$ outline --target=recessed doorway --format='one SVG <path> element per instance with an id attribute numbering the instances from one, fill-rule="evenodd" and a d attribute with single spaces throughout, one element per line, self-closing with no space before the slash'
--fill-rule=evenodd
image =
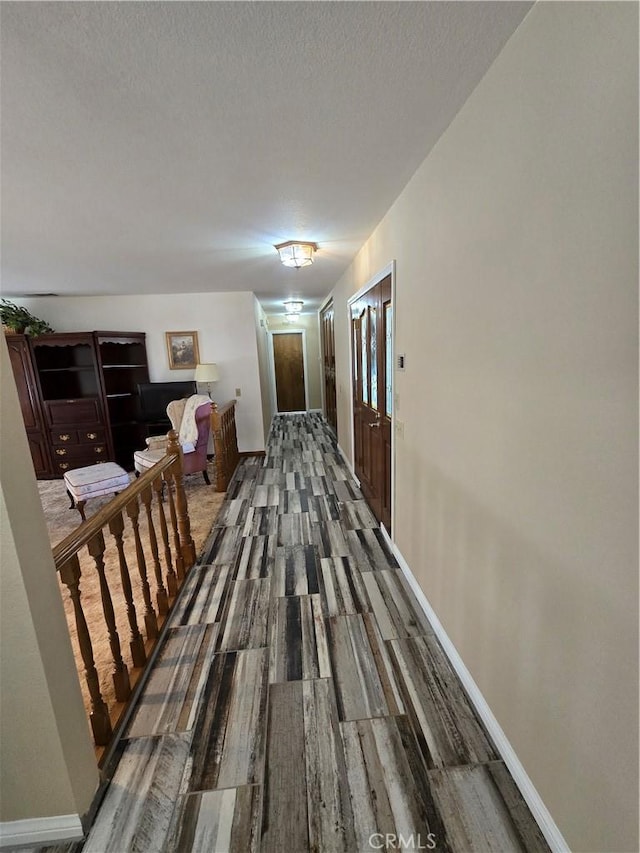
<path id="1" fill-rule="evenodd" d="M 376 517 L 391 535 L 392 496 L 393 328 L 392 277 L 391 272 L 361 291 L 349 302 L 351 349 L 354 455 L 354 471 L 360 482 L 362 491 Z"/>
<path id="2" fill-rule="evenodd" d="M 332 299 L 321 311 L 320 323 L 321 327 L 321 338 L 324 390 L 324 413 L 329 424 L 337 436 L 337 405 L 335 359 L 334 310 Z"/>
<path id="3" fill-rule="evenodd" d="M 271 349 L 272 367 L 272 391 L 276 412 L 283 413 L 306 411 L 308 398 L 307 385 L 307 375 L 305 359 L 306 345 L 304 330 L 284 331 L 270 331 L 272 343 Z"/>

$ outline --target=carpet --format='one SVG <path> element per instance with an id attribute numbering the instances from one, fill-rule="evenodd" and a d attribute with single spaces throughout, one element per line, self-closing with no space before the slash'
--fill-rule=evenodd
<path id="1" fill-rule="evenodd" d="M 112 678 L 113 660 L 104 618 L 98 576 L 94 561 L 88 554 L 85 547 L 79 555 L 82 575 L 80 581 L 81 602 L 91 637 L 96 668 L 98 672 L 102 695 L 110 710 L 115 704 L 115 694 Z M 185 476 L 185 490 L 188 506 L 192 537 L 194 541 L 197 555 L 201 553 L 226 494 L 215 492 L 213 485 L 207 487 L 201 473 Z M 70 509 L 64 480 L 38 481 L 39 494 L 52 548 L 80 525 L 81 519 L 76 509 Z M 133 667 L 129 646 L 131 632 L 127 616 L 125 599 L 121 587 L 119 564 L 113 538 L 107 529 L 104 533 L 106 545 L 105 570 L 113 603 L 122 655 L 130 673 Z M 132 586 L 138 626 L 145 640 L 141 583 L 135 556 L 135 546 L 129 520 L 125 515 L 125 550 Z M 78 643 L 73 606 L 67 588 L 59 582 L 84 702 L 88 715 L 91 705 Z M 153 603 L 156 610 L 153 562 L 149 545 L 145 510 L 141 506 L 140 527 Z M 88 519 L 111 500 L 112 495 L 89 500 L 85 506 L 85 512 Z M 215 465 L 210 461 L 208 471 L 211 482 L 215 482 Z M 162 547 L 159 546 L 163 577 L 166 587 L 166 567 L 162 558 Z M 160 540 L 159 525 L 155 524 L 156 534 Z M 168 520 L 168 507 L 165 501 L 165 512 Z M 173 552 L 173 538 L 170 531 L 170 539 Z"/>

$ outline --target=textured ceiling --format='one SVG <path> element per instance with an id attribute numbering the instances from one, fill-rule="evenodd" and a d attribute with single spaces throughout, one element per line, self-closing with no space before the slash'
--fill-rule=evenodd
<path id="1" fill-rule="evenodd" d="M 503 2 L 121 2 L 1 2 L 1 66 L 2 289 L 7 296 L 51 292 L 63 294 L 156 293 L 253 290 L 268 310 L 293 294 L 311 303 L 325 296 L 472 91 L 532 4 Z M 320 247 L 313 267 L 297 271 L 281 267 L 272 244 L 295 238 L 317 241 Z"/>

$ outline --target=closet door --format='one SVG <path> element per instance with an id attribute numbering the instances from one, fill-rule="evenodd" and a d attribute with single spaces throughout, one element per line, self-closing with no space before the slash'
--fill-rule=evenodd
<path id="1" fill-rule="evenodd" d="M 279 413 L 306 411 L 304 365 L 303 342 L 303 332 L 288 332 L 286 333 L 272 333 L 277 409 Z"/>
<path id="2" fill-rule="evenodd" d="M 335 370 L 334 310 L 332 301 L 321 313 L 322 353 L 323 351 L 324 385 L 325 415 L 329 424 L 337 434 L 336 378 Z"/>
<path id="3" fill-rule="evenodd" d="M 387 276 L 351 305 L 352 373 L 354 412 L 354 449 L 355 473 L 360 481 L 363 493 L 378 520 L 390 531 L 391 525 L 391 424 L 392 402 L 391 384 L 392 372 L 392 327 L 391 276 Z"/>

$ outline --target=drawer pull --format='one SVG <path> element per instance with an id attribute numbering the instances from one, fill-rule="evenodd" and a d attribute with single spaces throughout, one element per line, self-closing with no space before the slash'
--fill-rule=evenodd
<path id="1" fill-rule="evenodd" d="M 86 434 L 86 437 L 91 440 L 95 440 L 97 438 L 97 434 L 92 432 Z"/>
<path id="2" fill-rule="evenodd" d="M 67 441 L 70 439 L 70 435 L 68 434 L 61 434 L 57 437 L 62 441 Z"/>
<path id="3" fill-rule="evenodd" d="M 60 469 L 65 470 L 69 467 L 69 464 L 67 463 L 60 463 L 59 466 Z"/>
<path id="4" fill-rule="evenodd" d="M 99 446 L 94 448 L 95 453 L 100 454 L 104 452 L 104 447 Z"/>
<path id="5" fill-rule="evenodd" d="M 56 449 L 56 454 L 61 456 L 66 455 L 67 451 L 65 450 L 67 449 L 60 448 Z"/>

